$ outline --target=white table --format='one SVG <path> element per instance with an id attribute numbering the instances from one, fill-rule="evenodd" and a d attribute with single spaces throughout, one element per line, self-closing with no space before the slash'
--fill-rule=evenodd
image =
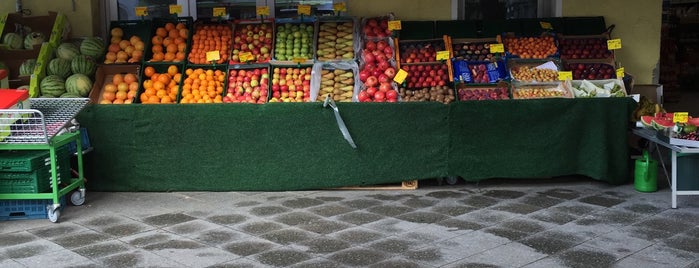
<path id="1" fill-rule="evenodd" d="M 678 191 L 677 188 L 677 153 L 690 154 L 699 154 L 699 148 L 682 146 L 674 145 L 657 138 L 655 131 L 649 129 L 635 128 L 631 131 L 636 135 L 648 140 L 658 148 L 658 145 L 662 146 L 671 150 L 671 179 L 672 201 L 672 208 L 677 208 L 677 195 L 699 195 L 699 189 Z M 659 159 L 665 172 L 667 178 L 667 173 L 664 162 L 661 155 L 659 155 Z"/>

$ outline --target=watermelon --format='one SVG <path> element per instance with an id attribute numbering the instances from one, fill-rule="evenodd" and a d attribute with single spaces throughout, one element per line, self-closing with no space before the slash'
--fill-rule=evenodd
<path id="1" fill-rule="evenodd" d="M 80 53 L 78 48 L 75 44 L 71 43 L 61 43 L 56 49 L 56 57 L 63 59 L 70 60 L 81 54 Z"/>
<path id="2" fill-rule="evenodd" d="M 79 96 L 84 97 L 88 96 L 91 89 L 93 85 L 91 79 L 85 75 L 77 73 L 72 75 L 66 79 L 65 86 L 67 93 L 71 93 Z"/>
<path id="3" fill-rule="evenodd" d="M 22 48 L 23 37 L 19 34 L 15 33 L 8 33 L 4 36 L 3 40 L 3 44 L 7 45 L 10 49 L 18 49 Z"/>
<path id="4" fill-rule="evenodd" d="M 95 62 L 91 59 L 84 55 L 77 55 L 71 62 L 71 70 L 73 74 L 83 74 L 88 76 L 92 76 L 96 70 L 96 66 Z"/>
<path id="5" fill-rule="evenodd" d="M 695 118 L 691 117 L 689 117 L 687 123 L 687 124 L 692 125 L 699 127 L 699 117 Z"/>
<path id="6" fill-rule="evenodd" d="M 95 37 L 89 37 L 81 42 L 79 50 L 81 54 L 88 56 L 95 60 L 101 57 L 105 52 L 105 45 L 103 41 L 99 38 Z"/>
<path id="7" fill-rule="evenodd" d="M 66 78 L 72 74 L 71 69 L 71 61 L 69 60 L 64 59 L 60 58 L 55 58 L 50 61 L 46 71 L 47 75 L 58 75 L 65 79 Z"/>
<path id="8" fill-rule="evenodd" d="M 652 124 L 652 120 L 655 118 L 652 116 L 641 116 L 641 122 L 645 128 L 655 129 L 654 128 Z"/>
<path id="9" fill-rule="evenodd" d="M 60 98 L 80 98 L 84 97 L 82 96 L 81 95 L 69 92 L 67 92 L 65 93 L 61 95 L 60 94 Z"/>
<path id="10" fill-rule="evenodd" d="M 674 127 L 676 125 L 672 122 L 672 118 L 660 117 L 654 117 L 652 121 L 652 126 L 657 130 L 663 130 L 665 129 Z"/>
<path id="11" fill-rule="evenodd" d="M 34 46 L 40 46 L 45 40 L 45 38 L 43 34 L 39 32 L 32 32 L 27 35 L 24 40 L 24 48 L 30 50 L 34 48 Z"/>
<path id="12" fill-rule="evenodd" d="M 26 59 L 20 66 L 19 71 L 19 75 L 22 76 L 28 76 L 32 74 L 33 73 L 37 63 L 36 59 Z"/>
<path id="13" fill-rule="evenodd" d="M 56 97 L 62 96 L 61 95 L 66 92 L 64 79 L 59 76 L 55 75 L 50 75 L 42 79 L 40 83 L 40 87 L 41 95 L 48 95 Z"/>

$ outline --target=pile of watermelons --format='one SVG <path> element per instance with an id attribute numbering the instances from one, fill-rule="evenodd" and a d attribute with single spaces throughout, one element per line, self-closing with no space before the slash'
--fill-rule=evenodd
<path id="1" fill-rule="evenodd" d="M 105 44 L 100 38 L 90 37 L 81 41 L 79 45 L 69 42 L 62 43 L 55 49 L 55 57 L 49 63 L 46 70 L 46 77 L 40 81 L 40 86 L 41 97 L 59 97 L 68 98 L 87 97 L 92 89 L 92 80 L 97 66 L 95 61 L 104 54 Z"/>

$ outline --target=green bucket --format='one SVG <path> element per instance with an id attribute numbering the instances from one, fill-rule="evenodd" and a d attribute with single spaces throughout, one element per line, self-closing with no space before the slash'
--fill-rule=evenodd
<path id="1" fill-rule="evenodd" d="M 635 190 L 642 192 L 652 192 L 657 191 L 657 171 L 658 167 L 656 161 L 650 159 L 648 151 L 643 151 L 643 158 L 635 160 L 634 182 Z"/>

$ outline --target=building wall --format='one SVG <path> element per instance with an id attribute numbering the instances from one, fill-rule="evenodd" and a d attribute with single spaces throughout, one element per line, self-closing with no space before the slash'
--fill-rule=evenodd
<path id="1" fill-rule="evenodd" d="M 98 0 L 75 0 L 75 10 L 74 12 L 71 0 L 22 0 L 23 8 L 31 10 L 33 16 L 38 16 L 47 15 L 49 11 L 54 11 L 62 13 L 66 15 L 71 26 L 71 37 L 77 37 L 92 36 L 98 34 L 100 28 L 99 11 L 101 7 Z M 4 14 L 8 12 L 14 12 L 16 1 L 10 0 L 2 0 L 0 3 L 0 14 Z"/>
<path id="2" fill-rule="evenodd" d="M 405 20 L 451 20 L 451 0 L 408 0 L 392 1 L 370 0 L 349 0 L 346 5 L 351 16 L 378 16 L 385 15 L 390 12 L 394 13 L 398 19 Z"/>

